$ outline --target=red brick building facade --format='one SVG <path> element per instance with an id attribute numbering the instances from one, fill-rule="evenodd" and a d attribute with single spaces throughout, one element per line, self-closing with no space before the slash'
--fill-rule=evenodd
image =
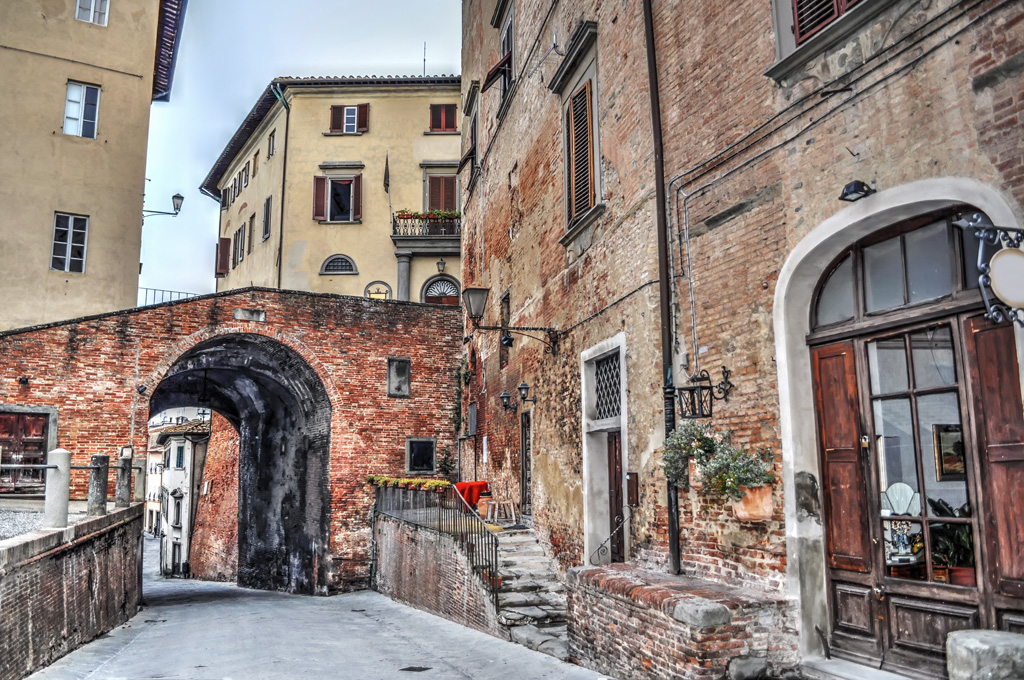
<path id="1" fill-rule="evenodd" d="M 468 347 L 467 408 L 476 408 L 476 435 L 465 440 L 462 455 L 475 454 L 492 486 L 526 503 L 542 539 L 566 569 L 618 559 L 661 571 L 670 563 L 668 496 L 660 453 L 665 434 L 664 386 L 683 387 L 701 369 L 718 383 L 726 366 L 734 386 L 727 401 L 716 401 L 713 424 L 744 447 L 774 450 L 773 515 L 766 523 L 739 522 L 723 500 L 687 489 L 679 490 L 680 557 L 684 574 L 788 599 L 801 662 L 814 663 L 826 650 L 861 663 L 942 675 L 945 633 L 964 627 L 1022 629 L 1024 573 L 1011 558 L 1020 551 L 1019 520 L 1000 511 L 1023 476 L 1018 462 L 992 453 L 996 445 L 1022 450 L 1024 424 L 1020 407 L 1019 326 L 987 323 L 977 278 L 979 240 L 956 220 L 979 213 L 996 226 L 1019 231 L 1023 217 L 1024 8 L 1010 1 L 813 3 L 651 1 L 653 44 L 645 38 L 644 1 L 467 0 L 463 3 L 464 195 L 464 286 L 491 289 L 482 325 L 554 328 L 558 351 L 513 332 L 511 348 L 496 331 L 477 331 Z M 953 530 L 968 536 L 972 582 L 957 586 L 942 540 Z M 663 155 L 656 154 L 649 59 L 656 61 Z M 658 163 L 663 159 L 666 255 L 658 255 Z M 661 305 L 671 308 L 671 377 L 663 371 Z M 777 647 L 751 650 L 781 666 L 797 658 Z M 837 199 L 856 180 L 874 191 L 854 203 Z M 600 548 L 622 517 L 626 528 L 605 555 Z M 638 505 L 628 508 L 629 473 L 638 477 Z M 525 380 L 537 402 L 520 402 L 514 388 Z M 661 295 L 660 260 L 667 260 L 670 296 Z M 959 513 L 949 522 L 937 522 L 940 500 Z M 986 406 L 981 394 L 997 395 L 1003 410 Z M 511 393 L 515 412 L 498 403 L 501 392 Z M 895 375 L 904 383 L 884 387 L 879 377 Z"/>
<path id="2" fill-rule="evenodd" d="M 149 415 L 176 406 L 203 406 L 219 413 L 207 480 L 213 480 L 198 513 L 197 569 L 208 577 L 230 577 L 230 567 L 237 562 L 238 583 L 253 587 L 315 594 L 366 586 L 369 564 L 369 508 L 373 499 L 364 482 L 367 473 L 407 474 L 409 437 L 433 442 L 436 448 L 452 446 L 453 383 L 462 324 L 457 308 L 305 293 L 248 289 L 0 334 L 0 412 L 44 414 L 49 420 L 47 451 L 59 445 L 73 452 L 72 465 L 87 464 L 92 454 L 116 455 L 128 443 L 144 453 Z M 409 381 L 401 397 L 390 396 L 389 363 L 405 362 Z M 72 497 L 84 498 L 88 476 L 72 471 Z"/>

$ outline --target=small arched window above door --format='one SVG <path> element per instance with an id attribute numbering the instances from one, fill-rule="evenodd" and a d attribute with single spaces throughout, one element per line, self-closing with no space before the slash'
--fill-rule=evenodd
<path id="1" fill-rule="evenodd" d="M 353 260 L 348 256 L 341 254 L 336 254 L 326 259 L 323 264 L 319 273 L 322 275 L 350 275 L 357 274 L 358 271 Z"/>
<path id="2" fill-rule="evenodd" d="M 423 301 L 427 303 L 453 305 L 459 305 L 460 288 L 457 281 L 453 278 L 441 275 L 428 281 L 424 288 L 423 295 Z"/>

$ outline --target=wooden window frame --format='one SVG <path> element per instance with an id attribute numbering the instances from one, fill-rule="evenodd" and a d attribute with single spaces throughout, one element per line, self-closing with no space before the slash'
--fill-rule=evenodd
<path id="1" fill-rule="evenodd" d="M 259 159 L 260 151 L 258 148 L 254 153 L 252 161 L 252 175 L 254 179 L 258 173 Z"/>
<path id="2" fill-rule="evenodd" d="M 458 187 L 457 174 L 427 174 L 427 194 L 426 211 L 440 210 L 452 212 L 458 210 Z"/>
<path id="3" fill-rule="evenodd" d="M 330 109 L 329 122 L 329 134 L 362 134 L 368 132 L 369 103 L 358 104 L 332 105 Z M 348 119 L 351 112 L 351 120 Z"/>
<path id="4" fill-rule="evenodd" d="M 273 157 L 276 151 L 276 129 L 271 131 L 268 135 L 268 147 L 267 156 L 268 160 Z"/>
<path id="5" fill-rule="evenodd" d="M 566 127 L 566 166 L 568 180 L 566 186 L 567 228 L 571 228 L 576 222 L 596 205 L 596 175 L 594 145 L 594 128 L 592 80 L 588 79 L 573 91 L 566 101 L 565 123 Z M 585 115 L 587 156 L 586 164 L 587 180 L 587 191 L 586 204 L 582 206 L 578 194 L 578 178 L 580 171 L 577 151 L 581 140 L 577 138 L 577 115 L 574 105 L 582 95 L 586 103 Z"/>
<path id="6" fill-rule="evenodd" d="M 264 204 L 263 225 L 262 240 L 265 241 L 270 237 L 272 224 L 272 196 L 268 196 L 265 200 Z"/>
<path id="7" fill-rule="evenodd" d="M 457 132 L 457 104 L 430 104 L 429 130 L 432 132 Z M 435 111 L 440 110 L 439 117 L 440 126 L 435 126 Z"/>
<path id="8" fill-rule="evenodd" d="M 252 253 L 253 244 L 255 240 L 254 233 L 256 218 L 256 214 L 254 211 L 251 215 L 248 221 L 247 253 L 250 254 Z"/>
<path id="9" fill-rule="evenodd" d="M 362 192 L 362 173 L 350 175 L 322 175 L 314 176 L 313 197 L 313 220 L 323 223 L 341 224 L 361 222 L 363 201 Z M 330 220 L 330 198 L 332 183 L 346 181 L 351 182 L 350 217 L 346 220 Z"/>
<path id="10" fill-rule="evenodd" d="M 801 45 L 809 39 L 837 21 L 841 17 L 845 15 L 851 8 L 859 4 L 862 0 L 791 0 L 793 21 L 792 28 L 797 46 Z M 810 5 L 818 11 L 831 5 L 831 16 L 823 19 L 808 30 L 801 30 L 801 7 L 806 9 Z"/>
<path id="11" fill-rule="evenodd" d="M 227 237 L 219 237 L 216 244 L 215 255 L 215 278 L 223 278 L 227 276 L 230 271 L 231 266 L 231 238 Z"/>

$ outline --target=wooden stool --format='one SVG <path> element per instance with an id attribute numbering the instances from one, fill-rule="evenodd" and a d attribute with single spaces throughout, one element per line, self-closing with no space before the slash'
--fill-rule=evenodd
<path id="1" fill-rule="evenodd" d="M 517 515 L 514 501 L 510 500 L 496 500 L 497 509 L 495 518 L 496 520 L 498 515 L 504 515 L 506 519 L 509 519 L 514 525 L 517 521 Z"/>

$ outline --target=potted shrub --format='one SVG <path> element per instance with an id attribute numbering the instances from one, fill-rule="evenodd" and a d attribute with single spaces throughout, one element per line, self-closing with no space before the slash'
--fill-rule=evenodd
<path id="1" fill-rule="evenodd" d="M 663 467 L 669 480 L 677 484 L 688 478 L 690 486 L 699 491 L 703 485 L 695 464 L 698 453 L 705 455 L 712 455 L 716 447 L 725 441 L 725 436 L 715 432 L 710 423 L 697 420 L 686 420 L 683 425 L 672 432 L 666 440 L 663 453 Z"/>
<path id="2" fill-rule="evenodd" d="M 396 214 L 397 219 L 409 219 L 413 217 L 413 212 L 409 210 L 405 209 L 399 209 Z"/>
<path id="3" fill-rule="evenodd" d="M 933 561 L 933 575 L 937 580 L 941 580 L 941 567 L 945 567 L 949 584 L 972 587 L 976 585 L 972 524 L 931 524 L 931 534 Z M 929 498 L 928 502 L 936 516 L 943 517 L 970 518 L 972 513 L 968 503 L 955 510 L 946 500 Z"/>
<path id="4" fill-rule="evenodd" d="M 436 465 L 437 473 L 451 481 L 456 469 L 456 462 L 454 457 L 449 449 L 446 447 L 441 449 Z"/>

